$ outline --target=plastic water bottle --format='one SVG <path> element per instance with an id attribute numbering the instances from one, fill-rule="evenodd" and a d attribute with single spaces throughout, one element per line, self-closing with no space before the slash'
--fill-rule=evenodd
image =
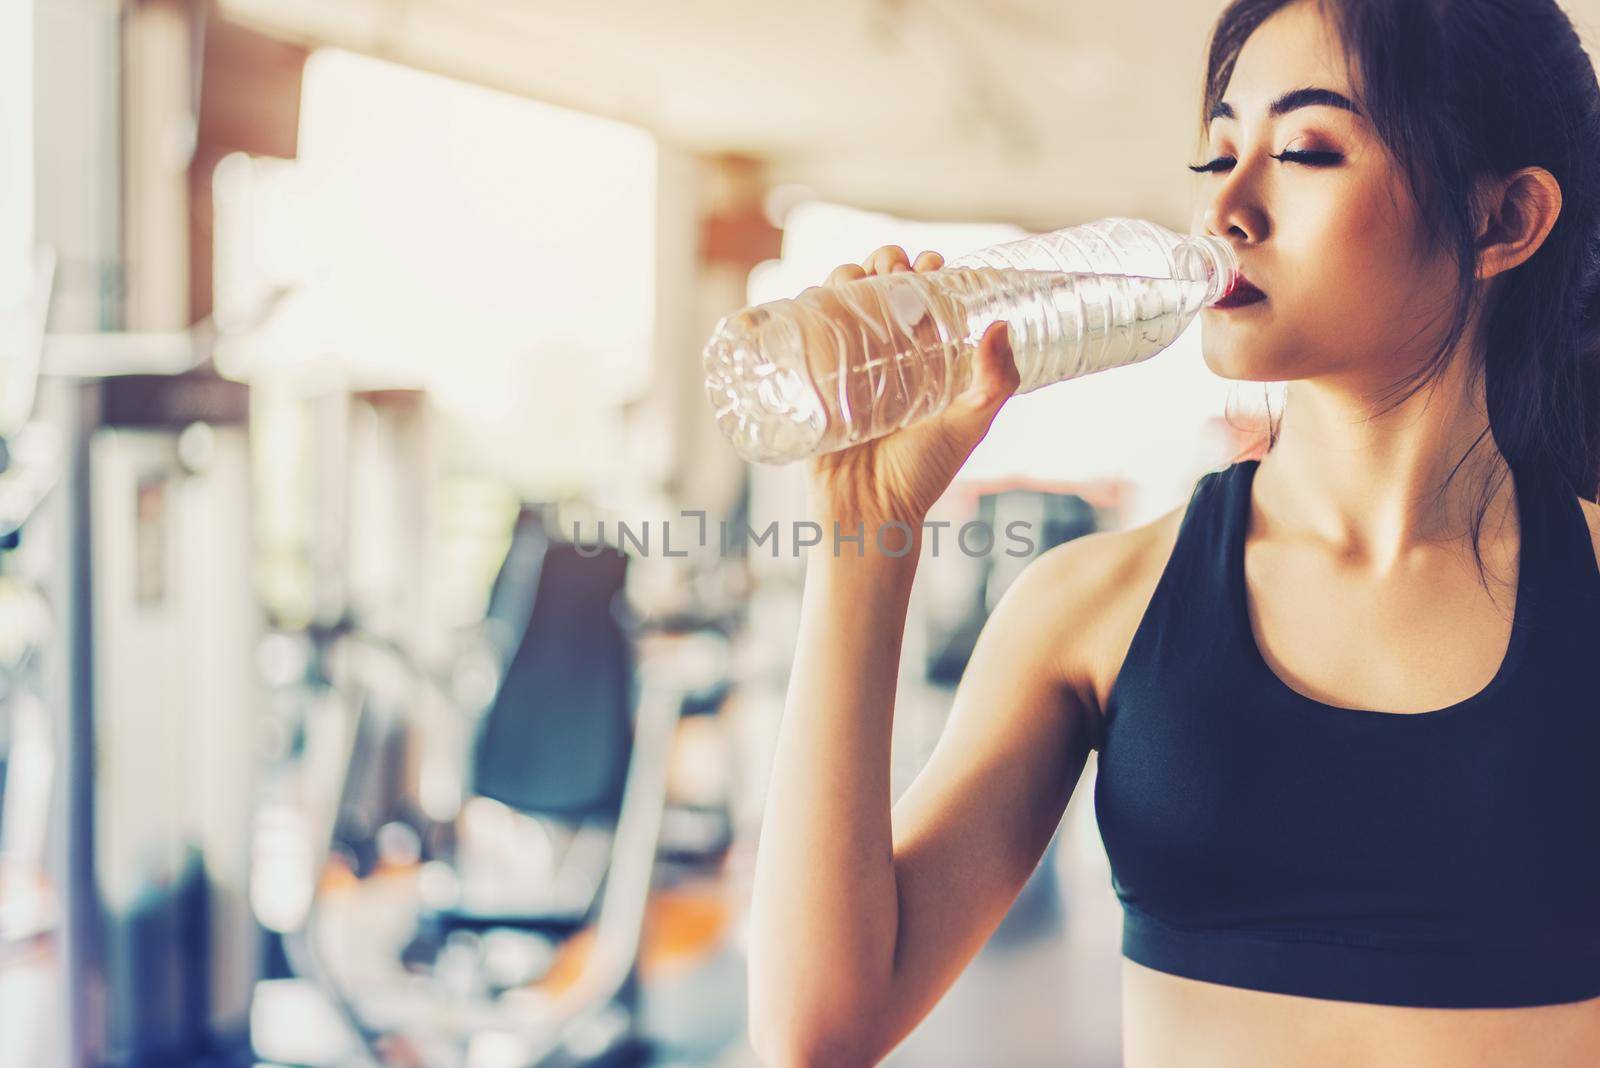
<path id="1" fill-rule="evenodd" d="M 993 321 L 1008 319 L 1012 350 L 1021 379 L 1016 393 L 1149 358 L 1172 343 L 1200 310 L 1232 289 L 1239 270 L 1231 245 L 1218 237 L 1186 236 L 1147 221 L 1113 218 L 1001 244 L 958 258 L 935 272 L 893 272 L 837 285 L 811 287 L 797 296 L 742 309 L 720 320 L 704 352 L 705 385 L 719 426 L 741 456 L 751 462 L 779 464 L 860 444 L 940 412 L 968 386 L 978 341 Z"/>

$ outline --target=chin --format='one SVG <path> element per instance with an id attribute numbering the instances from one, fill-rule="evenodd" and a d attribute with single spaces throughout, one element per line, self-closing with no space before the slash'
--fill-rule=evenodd
<path id="1" fill-rule="evenodd" d="M 1257 346 L 1236 342 L 1202 341 L 1202 355 L 1207 368 L 1223 379 L 1251 382 L 1274 382 L 1283 381 L 1294 376 L 1287 369 L 1285 360 L 1277 354 L 1264 352 Z"/>
<path id="2" fill-rule="evenodd" d="M 1216 376 L 1236 382 L 1252 382 L 1267 381 L 1262 376 L 1262 362 L 1256 353 L 1252 353 L 1248 345 L 1226 344 L 1221 342 L 1200 345 L 1200 354 L 1205 360 L 1205 366 Z"/>

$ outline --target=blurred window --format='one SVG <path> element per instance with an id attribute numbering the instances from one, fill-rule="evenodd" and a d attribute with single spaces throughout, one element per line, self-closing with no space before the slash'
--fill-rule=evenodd
<path id="1" fill-rule="evenodd" d="M 649 388 L 656 258 L 656 143 L 638 128 L 352 54 L 326 49 L 313 55 L 305 75 L 297 161 L 231 157 L 217 171 L 216 319 L 220 329 L 234 332 L 218 350 L 223 373 L 253 379 L 264 375 L 347 382 L 355 388 L 423 387 L 448 416 L 454 458 L 502 476 L 532 496 L 589 486 L 623 466 L 619 403 Z"/>

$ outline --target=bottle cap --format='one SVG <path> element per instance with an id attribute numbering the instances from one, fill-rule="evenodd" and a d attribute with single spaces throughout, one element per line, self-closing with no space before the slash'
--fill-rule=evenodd
<path id="1" fill-rule="evenodd" d="M 1208 306 L 1219 300 L 1234 288 L 1242 271 L 1233 247 L 1226 239 L 1210 235 L 1191 235 L 1174 251 L 1174 266 L 1177 277 L 1208 283 L 1202 306 Z"/>

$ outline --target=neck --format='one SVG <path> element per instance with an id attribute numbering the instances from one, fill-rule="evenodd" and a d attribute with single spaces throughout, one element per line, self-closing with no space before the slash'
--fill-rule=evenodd
<path id="1" fill-rule="evenodd" d="M 1258 469 L 1263 508 L 1288 528 L 1327 544 L 1342 555 L 1367 561 L 1376 572 L 1387 571 L 1418 543 L 1471 539 L 1471 523 L 1489 486 L 1494 486 L 1481 534 L 1487 539 L 1501 529 L 1515 502 L 1504 459 L 1490 433 L 1481 375 L 1471 375 L 1467 359 L 1457 358 L 1437 380 L 1387 411 L 1376 415 L 1388 401 L 1366 388 L 1320 378 L 1289 382 L 1279 438 Z"/>

